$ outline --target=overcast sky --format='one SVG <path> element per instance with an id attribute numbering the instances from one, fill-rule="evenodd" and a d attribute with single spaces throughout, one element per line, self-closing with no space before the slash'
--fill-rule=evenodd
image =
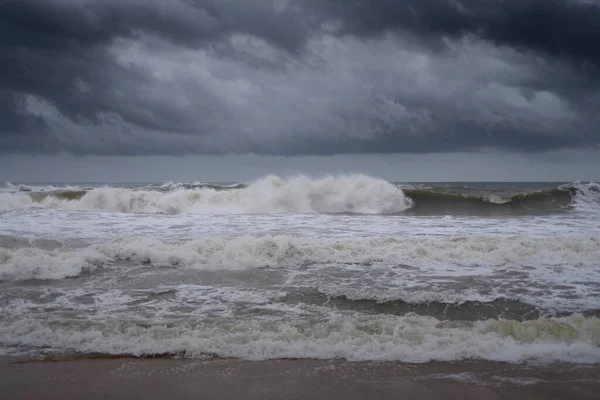
<path id="1" fill-rule="evenodd" d="M 600 175 L 600 0 L 5 0 L 0 1 L 0 178 L 6 180 L 112 180 L 131 176 L 132 180 L 234 180 L 267 173 L 312 173 L 363 172 L 401 180 L 530 180 L 597 179 Z M 198 177 L 189 169 L 198 166 Z M 129 170 L 120 174 L 116 165 Z"/>

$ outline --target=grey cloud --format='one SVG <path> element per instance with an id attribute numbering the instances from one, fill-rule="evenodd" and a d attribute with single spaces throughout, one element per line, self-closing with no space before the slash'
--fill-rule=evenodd
<path id="1" fill-rule="evenodd" d="M 84 1 L 60 0 L 41 1 L 29 0 L 7 0 L 0 3 L 0 49 L 4 61 L 0 67 L 0 86 L 6 90 L 37 95 L 50 100 L 69 118 L 83 118 L 95 120 L 97 112 L 115 112 L 125 120 L 142 127 L 166 130 L 180 130 L 176 120 L 187 119 L 175 109 L 164 104 L 157 105 L 146 99 L 124 99 L 116 94 L 115 88 L 126 84 L 132 87 L 150 78 L 139 72 L 115 64 L 104 49 L 115 39 L 151 34 L 188 46 L 200 46 L 238 31 L 260 36 L 293 50 L 303 41 L 303 27 L 287 14 L 276 14 L 269 1 L 255 1 L 251 4 L 228 1 L 137 1 L 96 0 Z M 78 83 L 85 84 L 87 91 L 78 90 Z"/>
<path id="2" fill-rule="evenodd" d="M 452 1 L 436 0 L 379 1 L 305 0 L 127 0 L 6 0 L 0 3 L 0 152 L 69 152 L 75 154 L 131 155 L 256 153 L 281 155 L 352 153 L 443 152 L 493 147 L 532 152 L 600 144 L 597 111 L 600 106 L 598 42 L 600 13 L 597 2 L 577 0 Z"/>
<path id="3" fill-rule="evenodd" d="M 54 49 L 80 45 L 96 45 L 106 43 L 116 37 L 131 37 L 143 32 L 151 32 L 178 43 L 197 46 L 235 32 L 246 32 L 264 38 L 286 48 L 294 49 L 303 43 L 307 34 L 307 25 L 291 11 L 277 12 L 270 0 L 254 0 L 250 2 L 226 0 L 124 0 L 50 0 L 46 1 L 30 0 L 4 0 L 0 5 L 0 28 L 3 35 L 3 44 L 48 49 Z"/>
<path id="4" fill-rule="evenodd" d="M 316 7 L 323 7 L 331 17 L 341 23 L 340 33 L 364 36 L 377 35 L 388 31 L 405 30 L 436 40 L 442 37 L 460 37 L 466 35 L 473 35 L 499 44 L 543 53 L 579 63 L 588 63 L 590 67 L 600 68 L 600 54 L 597 50 L 600 46 L 600 4 L 594 0 L 417 0 L 394 1 L 390 0 L 369 1 L 365 0 L 332 0 L 316 1 L 312 4 Z"/>

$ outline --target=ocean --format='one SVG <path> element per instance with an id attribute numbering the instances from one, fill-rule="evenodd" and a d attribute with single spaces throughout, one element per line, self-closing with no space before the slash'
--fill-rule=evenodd
<path id="1" fill-rule="evenodd" d="M 21 184 L 7 182 L 0 190 L 0 352 L 4 354 L 79 354 L 180 357 L 202 359 L 229 357 L 244 360 L 261 360 L 293 358 L 412 362 L 475 360 L 591 364 L 600 362 L 600 185 L 594 182 L 518 183 L 396 183 L 360 174 L 322 178 L 269 176 L 250 182 Z"/>

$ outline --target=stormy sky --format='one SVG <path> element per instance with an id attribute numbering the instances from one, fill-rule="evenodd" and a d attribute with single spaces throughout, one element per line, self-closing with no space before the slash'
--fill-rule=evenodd
<path id="1" fill-rule="evenodd" d="M 5 168 L 34 159 L 81 159 L 141 158 L 238 157 L 271 160 L 333 156 L 323 169 L 331 169 L 337 160 L 381 154 L 409 159 L 445 160 L 453 154 L 459 159 L 467 156 L 485 163 L 486 153 L 546 163 L 555 154 L 585 154 L 591 170 L 600 165 L 593 162 L 600 145 L 600 0 L 1 0 L 0 13 L 0 164 Z"/>

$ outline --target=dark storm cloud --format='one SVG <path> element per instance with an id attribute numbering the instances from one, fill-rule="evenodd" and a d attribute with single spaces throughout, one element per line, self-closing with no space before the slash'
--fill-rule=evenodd
<path id="1" fill-rule="evenodd" d="M 47 49 L 63 48 L 78 45 L 91 45 L 104 44 L 116 37 L 134 36 L 140 32 L 151 32 L 179 43 L 196 46 L 237 31 L 250 33 L 270 40 L 279 45 L 292 49 L 299 46 L 305 40 L 306 30 L 305 24 L 294 17 L 293 13 L 276 14 L 269 1 L 257 1 L 243 2 L 208 0 L 80 0 L 4 0 L 0 5 L 0 18 L 4 44 Z"/>
<path id="2" fill-rule="evenodd" d="M 436 40 L 442 37 L 460 37 L 464 35 L 474 35 L 501 45 L 505 45 L 525 50 L 532 50 L 578 62 L 585 62 L 600 68 L 600 17 L 600 4 L 594 0 L 411 0 L 381 0 L 377 1 L 359 0 L 326 0 L 317 2 L 334 18 L 341 22 L 340 32 L 362 36 L 377 35 L 388 31 L 405 30 Z"/>
<path id="3" fill-rule="evenodd" d="M 230 152 L 295 155 L 370 152 L 439 152 L 498 147 L 528 152 L 600 144 L 597 110 L 600 106 L 600 7 L 595 0 L 409 0 L 403 1 L 307 0 L 3 0 L 0 7 L 0 152 L 71 152 L 75 154 L 221 154 Z"/>
<path id="4" fill-rule="evenodd" d="M 294 50 L 304 41 L 303 26 L 283 14 L 274 19 L 274 11 L 266 7 L 266 2 L 250 4 L 212 1 L 181 1 L 177 0 L 155 1 L 132 0 L 128 1 L 105 0 L 83 1 L 55 0 L 46 1 L 26 0 L 6 0 L 0 3 L 0 50 L 3 61 L 0 65 L 0 86 L 7 91 L 37 95 L 50 100 L 69 118 L 81 117 L 95 119 L 97 112 L 114 112 L 130 123 L 146 128 L 176 131 L 187 128 L 185 121 L 189 119 L 175 108 L 143 99 L 126 99 L 116 95 L 112 88 L 124 82 L 132 86 L 150 78 L 137 71 L 128 70 L 116 65 L 104 50 L 116 38 L 133 37 L 148 33 L 188 46 L 201 46 L 237 31 L 264 36 L 276 44 Z M 10 103 L 11 93 L 3 93 L 2 103 Z M 86 90 L 78 90 L 78 84 L 83 84 Z"/>

